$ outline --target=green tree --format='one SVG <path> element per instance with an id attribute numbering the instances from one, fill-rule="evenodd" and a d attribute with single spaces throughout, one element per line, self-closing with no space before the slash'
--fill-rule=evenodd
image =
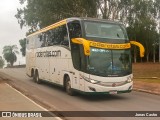
<path id="1" fill-rule="evenodd" d="M 96 0 L 97 5 L 97 9 L 98 9 L 101 16 L 101 18 L 106 19 L 115 20 L 119 20 L 124 23 L 126 23 L 128 13 L 131 8 L 132 4 L 132 0 Z"/>
<path id="2" fill-rule="evenodd" d="M 0 57 L 0 68 L 3 68 L 5 63 L 1 56 Z"/>
<path id="3" fill-rule="evenodd" d="M 13 45 L 11 46 L 4 46 L 3 51 L 3 56 L 5 60 L 9 63 L 10 63 L 11 66 L 13 66 L 14 62 L 18 61 L 17 60 L 17 58 L 16 54 L 20 53 L 18 52 L 18 48 L 17 45 Z"/>
<path id="4" fill-rule="evenodd" d="M 26 25 L 30 27 L 29 33 L 31 33 L 39 29 L 54 23 L 60 20 L 70 17 L 96 17 L 97 15 L 97 5 L 95 1 L 93 0 L 53 0 L 20 0 L 20 3 L 23 4 L 26 2 L 27 2 L 27 6 L 23 9 L 17 9 L 17 14 L 14 16 L 17 18 L 21 28 Z"/>
<path id="5" fill-rule="evenodd" d="M 26 52 L 26 38 L 20 40 L 19 41 L 21 47 L 20 51 L 22 52 L 22 56 L 25 56 Z"/>
<path id="6" fill-rule="evenodd" d="M 22 4 L 27 3 L 26 7 L 22 9 L 17 9 L 17 14 L 14 16 L 17 18 L 19 25 L 20 23 L 21 28 L 24 26 L 29 26 L 30 28 L 29 32 L 28 30 L 28 34 L 29 34 L 60 20 L 70 17 L 97 17 L 105 19 L 115 20 L 119 20 L 120 21 L 126 25 L 130 40 L 135 40 L 143 44 L 146 50 L 145 55 L 146 61 L 148 61 L 156 57 L 152 57 L 157 53 L 157 46 L 155 46 L 155 42 L 157 41 L 157 37 L 156 37 L 158 33 L 157 27 L 158 22 L 157 22 L 160 18 L 160 0 L 58 0 L 20 0 L 21 5 Z M 138 56 L 138 49 L 135 47 L 133 47 L 134 59 L 135 63 L 137 59 L 140 60 Z"/>
<path id="7" fill-rule="evenodd" d="M 145 48 L 145 53 L 146 61 L 149 61 L 149 59 L 153 54 L 154 42 L 155 44 L 157 33 L 157 28 L 156 15 L 155 17 L 156 10 L 154 6 L 155 2 L 151 0 L 132 0 L 132 6 L 128 13 L 129 13 L 128 18 L 128 25 L 129 25 L 127 30 L 129 35 L 129 38 L 133 40 L 135 40 L 143 44 Z M 134 60 L 136 63 L 137 55 L 137 48 L 133 47 L 134 49 Z"/>

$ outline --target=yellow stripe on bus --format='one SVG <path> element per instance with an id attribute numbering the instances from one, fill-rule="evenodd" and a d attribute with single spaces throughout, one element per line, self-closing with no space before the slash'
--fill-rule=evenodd
<path id="1" fill-rule="evenodd" d="M 90 41 L 90 46 L 99 48 L 110 49 L 127 49 L 131 47 L 130 43 L 120 44 L 116 44 L 106 43 L 94 42 Z"/>
<path id="2" fill-rule="evenodd" d="M 130 43 L 139 47 L 140 51 L 140 57 L 144 57 L 145 50 L 144 46 L 140 43 L 136 41 L 130 41 Z"/>
<path id="3" fill-rule="evenodd" d="M 129 43 L 121 44 L 117 44 L 105 43 L 90 41 L 83 38 L 73 38 L 72 41 L 73 43 L 82 44 L 84 48 L 84 52 L 86 56 L 89 56 L 90 54 L 90 46 L 93 47 L 99 48 L 110 49 L 127 49 L 131 48 L 131 44 Z"/>
<path id="4" fill-rule="evenodd" d="M 38 31 L 34 33 L 29 35 L 28 37 L 35 35 L 40 33 L 45 32 L 52 29 L 56 28 L 65 24 L 66 24 L 66 19 L 61 21 L 46 27 L 41 29 L 41 30 Z"/>

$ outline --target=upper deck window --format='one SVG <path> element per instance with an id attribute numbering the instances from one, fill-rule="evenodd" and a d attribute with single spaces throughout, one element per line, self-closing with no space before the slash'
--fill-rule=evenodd
<path id="1" fill-rule="evenodd" d="M 101 38 L 116 39 L 122 39 L 120 40 L 128 39 L 126 32 L 126 31 L 123 25 L 119 24 L 108 23 L 104 22 L 97 22 L 89 21 L 85 21 L 84 23 L 85 29 L 85 33 L 86 37 L 94 37 Z"/>

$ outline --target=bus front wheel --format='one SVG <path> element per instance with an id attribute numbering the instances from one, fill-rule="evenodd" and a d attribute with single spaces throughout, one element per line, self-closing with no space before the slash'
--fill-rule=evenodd
<path id="1" fill-rule="evenodd" d="M 65 87 L 67 94 L 71 95 L 71 96 L 75 95 L 75 93 L 72 89 L 71 86 L 71 82 L 69 76 L 66 76 L 65 83 Z"/>

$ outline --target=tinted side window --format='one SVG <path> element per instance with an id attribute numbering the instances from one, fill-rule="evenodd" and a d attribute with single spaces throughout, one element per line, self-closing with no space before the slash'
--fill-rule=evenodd
<path id="1" fill-rule="evenodd" d="M 30 49 L 34 49 L 35 46 L 34 45 L 35 41 L 34 43 L 35 40 L 33 39 L 36 37 L 32 36 L 30 38 L 29 36 L 29 41 L 28 48 Z"/>
<path id="2" fill-rule="evenodd" d="M 43 37 L 39 34 L 35 35 L 35 39 L 34 37 L 35 41 L 35 48 L 39 48 L 43 46 L 44 45 L 41 45 L 45 43 L 43 42 L 41 37 Z"/>
<path id="3" fill-rule="evenodd" d="M 77 21 L 73 21 L 68 23 L 69 33 L 71 40 L 73 38 L 77 38 L 82 37 L 82 32 L 80 22 L 76 20 Z"/>
<path id="4" fill-rule="evenodd" d="M 47 36 L 48 36 L 47 40 L 49 44 L 47 45 L 49 46 L 56 45 L 60 45 L 69 46 L 69 43 L 67 30 L 66 25 L 64 25 L 59 27 L 58 27 L 47 32 Z"/>
<path id="5" fill-rule="evenodd" d="M 64 25 L 60 27 L 60 32 L 59 30 L 61 42 L 60 45 L 63 45 L 69 47 L 69 41 L 68 34 L 67 30 L 66 25 Z"/>
<path id="6" fill-rule="evenodd" d="M 76 44 L 71 42 L 71 51 L 73 63 L 74 68 L 81 71 L 85 71 L 86 69 L 86 58 L 84 54 L 83 47 L 82 45 Z M 80 22 L 76 20 L 76 21 L 69 22 L 68 25 L 70 39 L 75 38 L 83 37 L 82 36 L 82 32 Z"/>
<path id="7" fill-rule="evenodd" d="M 49 46 L 57 45 L 61 45 L 69 47 L 69 43 L 68 34 L 67 30 L 66 25 L 64 25 L 59 27 L 58 27 L 47 31 L 42 33 L 40 33 L 34 36 L 34 38 L 36 42 L 35 44 L 36 48 L 44 47 Z"/>

